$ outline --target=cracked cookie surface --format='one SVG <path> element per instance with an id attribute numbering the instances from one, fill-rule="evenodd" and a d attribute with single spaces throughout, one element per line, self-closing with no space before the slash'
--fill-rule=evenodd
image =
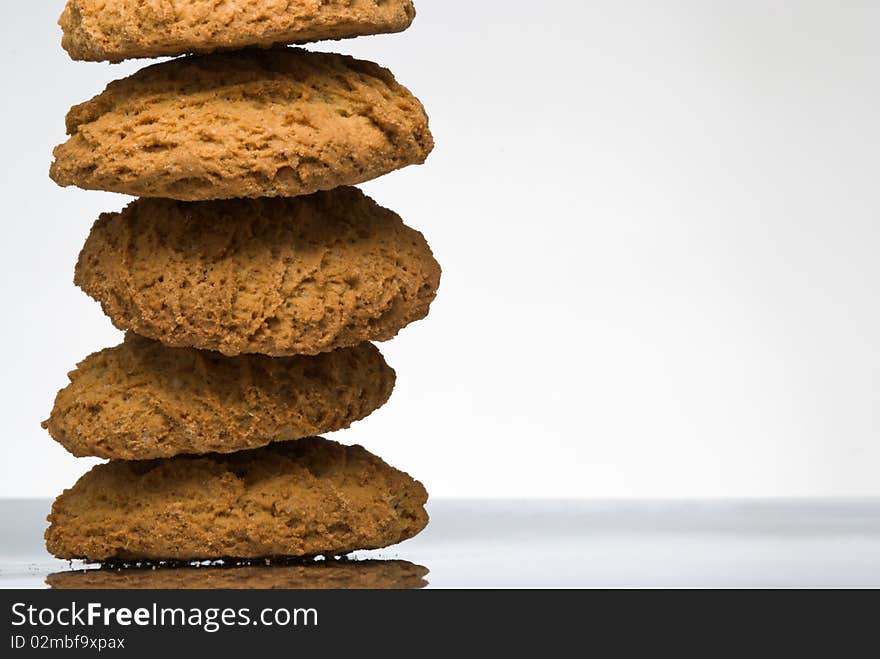
<path id="1" fill-rule="evenodd" d="M 167 345 L 215 350 L 227 355 L 258 353 L 276 356 L 319 353 L 368 341 L 383 341 L 394 337 L 406 325 L 426 316 L 439 286 L 441 270 L 423 236 L 354 188 L 342 188 L 305 197 L 205 202 L 179 202 L 156 199 L 138 199 L 119 214 L 104 214 L 95 224 L 77 263 L 75 281 L 86 293 L 101 303 L 104 311 L 118 328 L 162 341 Z"/>
<path id="2" fill-rule="evenodd" d="M 70 375 L 71 383 L 58 393 L 50 418 L 44 423 L 51 436 L 74 455 L 133 460 L 215 452 L 226 453 L 263 446 L 275 441 L 294 440 L 343 429 L 374 412 L 389 399 L 396 377 L 375 346 L 364 344 L 314 356 L 274 358 L 251 355 L 231 358 L 210 352 L 168 347 L 130 333 L 123 344 L 88 356 Z"/>
<path id="3" fill-rule="evenodd" d="M 139 196 L 191 200 L 293 196 L 364 182 L 408 165 L 423 163 L 434 146 L 423 106 L 389 71 L 375 64 L 340 55 L 304 51 L 293 47 L 180 58 L 150 66 L 127 78 L 111 83 L 101 95 L 71 109 L 67 117 L 68 141 L 56 147 L 49 175 L 59 184 Z"/>
<path id="4" fill-rule="evenodd" d="M 227 455 L 187 456 L 151 461 L 114 461 L 96 466 L 54 501 L 45 536 L 49 552 L 60 558 L 97 560 L 184 560 L 228 557 L 253 558 L 276 556 L 343 555 L 359 549 L 383 548 L 414 536 L 426 526 L 428 519 L 424 506 L 428 497 L 423 485 L 358 446 L 348 447 L 320 438 L 310 438 Z"/>
<path id="5" fill-rule="evenodd" d="M 58 22 L 63 32 L 62 45 L 75 60 L 116 62 L 131 58 L 170 56 L 256 46 L 263 47 L 404 31 L 412 22 L 416 14 L 411 0 L 237 0 L 233 2 L 218 0 L 69 0 Z"/>

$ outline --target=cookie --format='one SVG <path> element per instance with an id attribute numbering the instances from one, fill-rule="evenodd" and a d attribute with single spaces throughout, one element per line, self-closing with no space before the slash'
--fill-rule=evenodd
<path id="1" fill-rule="evenodd" d="M 344 555 L 355 550 L 381 548 L 410 538 L 427 526 L 426 491 L 421 484 L 359 447 L 348 447 L 320 438 L 309 438 L 236 453 L 178 457 L 151 461 L 112 461 L 93 468 L 54 502 L 46 535 L 47 549 L 62 559 L 113 560 L 188 560 L 227 557 L 255 558 L 277 556 Z"/>
<path id="2" fill-rule="evenodd" d="M 133 460 L 215 452 L 225 453 L 264 446 L 272 442 L 297 439 L 345 428 L 374 411 L 388 401 L 396 376 L 373 345 L 367 344 L 318 355 L 276 359 L 260 356 L 225 357 L 215 353 L 166 346 L 130 333 L 122 345 L 90 355 L 69 375 L 71 383 L 58 394 L 50 417 L 43 425 L 72 455 Z"/>
<path id="3" fill-rule="evenodd" d="M 172 56 L 187 53 L 206 53 L 224 49 L 236 49 L 251 46 L 268 47 L 278 44 L 300 43 L 403 31 L 410 26 L 416 14 L 411 0 L 240 0 L 233 3 L 219 3 L 214 0 L 189 0 L 185 2 L 145 2 L 141 0 L 69 0 L 58 23 L 63 31 L 62 46 L 74 60 L 118 62 L 130 58 Z"/>
<path id="4" fill-rule="evenodd" d="M 399 216 L 379 206 L 355 188 L 342 188 L 305 197 L 203 202 L 139 199 L 119 214 L 104 214 L 94 226 L 76 266 L 75 283 L 96 300 L 119 329 L 131 330 L 169 345 L 215 350 L 228 355 L 256 353 L 271 355 L 314 354 L 364 342 L 390 340 L 404 326 L 427 315 L 439 285 L 440 269 L 422 235 L 404 225 Z"/>
<path id="5" fill-rule="evenodd" d="M 423 163 L 434 146 L 426 114 L 420 102 L 394 79 L 391 73 L 375 64 L 335 54 L 308 52 L 294 47 L 179 58 L 147 67 L 130 77 L 110 84 L 102 94 L 72 109 L 67 116 L 68 141 L 55 149 L 50 175 L 58 184 L 141 196 L 191 200 L 302 195 L 369 180 L 402 167 Z"/>
<path id="6" fill-rule="evenodd" d="M 74 570 L 49 574 L 45 583 L 52 589 L 106 590 L 193 590 L 269 590 L 273 589 L 302 590 L 380 589 L 385 590 L 420 589 L 427 585 L 425 578 L 429 572 L 427 568 L 403 560 L 370 560 L 358 561 L 339 559 L 265 565 L 178 567 L 170 567 L 150 565 L 133 567 Z"/>

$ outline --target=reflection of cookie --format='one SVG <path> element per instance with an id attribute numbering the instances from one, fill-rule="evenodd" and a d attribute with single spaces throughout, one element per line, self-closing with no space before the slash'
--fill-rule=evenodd
<path id="1" fill-rule="evenodd" d="M 117 327 L 159 340 L 168 345 L 216 350 L 225 354 L 260 353 L 271 355 L 312 354 L 367 341 L 390 340 L 402 327 L 425 316 L 439 286 L 440 269 L 422 235 L 404 225 L 397 215 L 380 207 L 355 188 L 342 188 L 305 197 L 189 203 L 155 199 L 139 199 L 119 214 L 106 214 L 95 225 L 77 264 L 76 283 L 99 302 Z"/>
<path id="2" fill-rule="evenodd" d="M 411 0 L 325 0 L 308 2 L 284 0 L 238 0 L 234 3 L 219 3 L 215 0 L 188 0 L 176 7 L 170 2 L 144 2 L 140 0 L 69 0 L 59 22 L 63 31 L 62 45 L 74 59 L 92 61 L 120 61 L 128 58 L 151 57 L 257 46 L 267 47 L 275 44 L 304 42 L 403 31 L 412 23 L 415 13 Z"/>
<path id="3" fill-rule="evenodd" d="M 125 589 L 129 590 L 248 589 L 266 590 L 275 589 L 300 590 L 325 589 L 331 590 L 352 589 L 419 589 L 428 585 L 424 578 L 429 572 L 427 568 L 406 561 L 394 560 L 374 560 L 356 561 L 341 559 L 303 562 L 268 566 L 264 565 L 183 567 L 134 567 L 91 569 L 55 573 L 48 576 L 45 583 L 54 589 Z"/>
<path id="4" fill-rule="evenodd" d="M 395 377 L 377 349 L 369 343 L 312 357 L 304 356 L 276 359 L 260 356 L 224 357 L 216 353 L 168 347 L 129 333 L 124 344 L 89 356 L 70 374 L 71 384 L 58 394 L 50 419 L 43 424 L 54 438 L 75 455 L 128 459 L 146 459 L 187 453 L 230 452 L 262 446 L 274 441 L 296 439 L 341 429 L 366 416 L 386 402 L 393 388 Z"/>
<path id="5" fill-rule="evenodd" d="M 248 558 L 280 556 L 344 555 L 354 550 L 386 547 L 416 535 L 428 523 L 424 505 L 428 495 L 421 484 L 359 447 L 347 447 L 319 438 L 309 438 L 226 455 L 186 456 L 150 461 L 114 461 L 96 466 L 54 502 L 46 535 L 47 549 L 58 558 L 101 560 Z"/>
<path id="6" fill-rule="evenodd" d="M 70 140 L 56 148 L 50 175 L 57 183 L 143 196 L 191 200 L 271 196 L 295 196 L 366 181 L 402 167 L 423 162 L 434 145 L 423 106 L 381 66 L 344 56 L 282 48 L 269 50 L 186 57 L 150 66 L 130 77 L 110 84 L 102 94 L 70 111 L 66 120 Z"/>

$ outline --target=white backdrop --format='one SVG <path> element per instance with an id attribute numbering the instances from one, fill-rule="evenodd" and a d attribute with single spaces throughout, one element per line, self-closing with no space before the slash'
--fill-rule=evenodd
<path id="1" fill-rule="evenodd" d="M 660 497 L 880 495 L 880 316 L 878 305 L 880 214 L 880 82 L 880 4 L 873 2 L 751 0 L 593 1 L 417 0 L 419 15 L 410 32 L 321 46 L 373 59 L 389 67 L 426 103 L 438 146 L 426 167 L 405 169 L 364 188 L 426 234 L 445 270 L 441 294 L 430 316 L 382 348 L 400 379 L 388 406 L 335 438 L 363 445 L 424 481 L 435 497 Z M 72 268 L 91 223 L 101 211 L 118 209 L 127 201 L 122 196 L 57 188 L 47 177 L 51 148 L 64 139 L 64 112 L 144 64 L 74 64 L 60 48 L 56 22 L 63 0 L 0 3 L 3 230 L 1 252 L 4 437 L 0 445 L 0 496 L 55 496 L 92 463 L 71 458 L 38 427 L 77 360 L 121 339 L 94 303 L 72 285 Z"/>

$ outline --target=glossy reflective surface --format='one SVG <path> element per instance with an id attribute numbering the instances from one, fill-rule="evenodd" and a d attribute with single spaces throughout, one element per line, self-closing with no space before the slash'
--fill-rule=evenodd
<path id="1" fill-rule="evenodd" d="M 365 560 L 361 561 L 339 560 L 321 561 L 304 563 L 219 566 L 149 567 L 118 567 L 95 569 L 76 569 L 53 573 L 46 578 L 46 584 L 52 589 L 148 589 L 152 590 L 175 589 L 263 589 L 309 590 L 317 589 L 418 589 L 426 586 L 427 568 L 406 561 L 392 560 Z"/>
<path id="2" fill-rule="evenodd" d="M 880 586 L 880 500 L 827 501 L 678 502 L 438 501 L 430 504 L 432 521 L 425 533 L 393 549 L 356 554 L 358 562 L 336 561 L 318 565 L 245 566 L 222 570 L 200 567 L 174 571 L 131 570 L 70 573 L 70 564 L 51 558 L 44 551 L 41 538 L 48 501 L 0 501 L 4 531 L 0 545 L 0 587 L 46 587 L 47 580 L 55 587 L 164 587 L 321 588 L 325 587 L 418 588 L 427 580 L 429 587 L 599 587 Z"/>

